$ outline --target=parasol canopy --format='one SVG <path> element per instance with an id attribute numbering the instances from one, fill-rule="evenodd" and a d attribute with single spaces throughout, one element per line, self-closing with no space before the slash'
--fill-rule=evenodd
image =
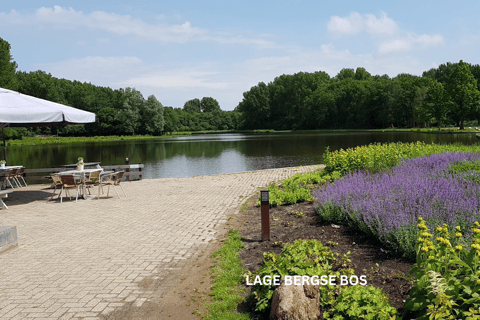
<path id="1" fill-rule="evenodd" d="M 85 111 L 57 103 L 19 93 L 8 89 L 0 88 L 0 127 L 3 129 L 8 126 L 13 127 L 25 127 L 50 126 L 72 124 L 83 124 L 95 122 L 95 114 L 90 112 Z M 5 137 L 3 133 L 4 143 L 4 152 L 5 160 L 7 160 Z"/>

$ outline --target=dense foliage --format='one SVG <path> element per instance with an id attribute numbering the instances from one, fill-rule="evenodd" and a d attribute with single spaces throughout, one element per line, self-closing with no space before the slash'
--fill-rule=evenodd
<path id="1" fill-rule="evenodd" d="M 414 258 L 416 237 L 415 222 L 421 216 L 432 225 L 446 223 L 451 226 L 459 225 L 464 228 L 480 218 L 480 182 L 475 171 L 452 169 L 450 167 L 459 163 L 480 161 L 480 155 L 473 153 L 444 153 L 404 161 L 390 170 L 372 174 L 367 171 L 360 171 L 349 174 L 316 194 L 316 208 L 323 220 L 339 223 L 347 223 L 377 238 L 391 249 L 410 258 Z"/>
<path id="2" fill-rule="evenodd" d="M 480 318 L 480 260 L 479 256 L 480 248 L 480 224 L 476 221 L 467 228 L 445 224 L 438 226 L 431 232 L 424 219 L 420 217 L 417 224 L 416 262 L 409 273 L 415 276 L 415 286 L 410 290 L 409 297 L 404 306 L 405 311 L 403 317 L 405 319 L 416 319 L 420 320 L 435 319 L 464 319 L 471 320 Z M 471 236 L 465 237 L 468 232 Z"/>
<path id="3" fill-rule="evenodd" d="M 243 127 L 247 129 L 269 128 L 279 130 L 316 129 L 367 129 L 393 127 L 408 127 L 450 124 L 456 124 L 463 128 L 465 120 L 480 119 L 478 81 L 480 77 L 480 66 L 466 64 L 461 59 L 459 63 L 443 65 L 438 70 L 448 69 L 448 75 L 431 69 L 421 77 L 401 73 L 396 78 L 390 78 L 386 75 L 380 76 L 372 76 L 363 68 L 341 70 L 337 76 L 331 79 L 325 72 L 316 72 L 312 73 L 302 72 L 291 75 L 281 75 L 268 84 L 262 82 L 245 93 L 236 110 L 242 112 Z"/>
<path id="4" fill-rule="evenodd" d="M 338 253 L 332 252 L 330 248 L 324 246 L 319 240 L 304 240 L 300 239 L 288 244 L 284 245 L 283 250 L 280 254 L 270 253 L 264 253 L 264 266 L 259 269 L 255 274 L 262 279 L 272 279 L 276 276 L 282 278 L 288 275 L 305 275 L 310 277 L 333 276 L 338 279 L 342 276 L 350 276 L 354 275 L 354 270 L 346 267 L 350 261 L 349 257 L 350 251 L 340 258 Z M 264 284 L 255 284 L 252 288 L 251 295 L 255 301 L 256 305 L 256 311 L 265 312 L 270 310 L 273 293 L 277 286 L 273 282 L 269 285 Z M 338 286 L 328 283 L 320 287 L 320 302 L 323 309 L 331 308 L 335 301 L 335 289 Z"/>

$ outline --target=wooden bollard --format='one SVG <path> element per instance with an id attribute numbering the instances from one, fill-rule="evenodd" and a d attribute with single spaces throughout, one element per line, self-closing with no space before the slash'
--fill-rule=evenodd
<path id="1" fill-rule="evenodd" d="M 267 190 L 261 190 L 261 219 L 262 237 L 262 241 L 269 241 L 270 239 L 270 227 L 269 210 L 270 206 L 269 201 L 269 191 Z"/>
<path id="2" fill-rule="evenodd" d="M 125 164 L 129 166 L 130 164 L 128 156 L 125 160 Z M 130 179 L 130 178 L 129 174 L 126 174 L 126 180 L 129 181 Z M 126 170 L 127 173 L 130 172 L 130 167 L 127 167 Z"/>

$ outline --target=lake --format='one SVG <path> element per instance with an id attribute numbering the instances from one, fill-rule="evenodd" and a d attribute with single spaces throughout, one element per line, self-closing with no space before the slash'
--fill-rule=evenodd
<path id="1" fill-rule="evenodd" d="M 9 165 L 21 164 L 28 168 L 47 168 L 76 162 L 78 157 L 83 157 L 86 162 L 99 162 L 103 165 L 125 164 L 125 157 L 129 158 L 131 164 L 141 163 L 145 165 L 144 178 L 186 177 L 240 172 L 264 169 L 316 164 L 322 163 L 322 156 L 327 146 L 332 150 L 342 149 L 378 142 L 410 142 L 423 141 L 427 143 L 449 143 L 460 142 L 464 144 L 472 144 L 477 142 L 474 134 L 439 134 L 408 132 L 314 132 L 310 133 L 228 134 L 212 134 L 181 137 L 167 139 L 103 142 L 26 146 L 8 146 L 8 155 Z"/>

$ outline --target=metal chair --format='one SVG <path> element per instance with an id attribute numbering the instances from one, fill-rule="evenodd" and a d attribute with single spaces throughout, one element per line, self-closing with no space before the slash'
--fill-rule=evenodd
<path id="1" fill-rule="evenodd" d="M 55 190 L 56 192 L 57 188 L 61 189 L 63 185 L 62 181 L 60 177 L 57 173 L 51 173 L 50 175 L 52 179 L 54 186 L 54 190 L 51 197 L 48 200 L 47 198 L 47 202 L 53 199 L 54 194 L 55 196 Z M 59 192 L 58 197 L 60 197 L 61 190 L 60 193 Z"/>
<path id="2" fill-rule="evenodd" d="M 26 187 L 27 185 L 27 184 L 23 176 L 25 169 L 25 167 L 21 167 L 23 168 L 18 169 L 16 174 L 15 175 L 16 180 L 19 182 L 20 186 L 21 186 L 20 178 L 22 179 L 24 184 L 25 184 Z"/>
<path id="3" fill-rule="evenodd" d="M 63 201 L 63 197 L 61 197 L 63 191 L 64 189 L 66 194 L 71 200 L 71 198 L 68 192 L 68 189 L 72 189 L 75 188 L 77 192 L 75 201 L 77 202 L 79 193 L 80 193 L 80 188 L 82 188 L 82 184 L 77 182 L 74 175 L 62 175 L 60 176 L 62 183 L 62 188 L 60 194 L 61 202 Z"/>
<path id="4" fill-rule="evenodd" d="M 13 190 L 14 188 L 14 187 L 11 181 L 12 181 L 17 185 L 15 186 L 20 187 L 19 183 L 16 178 L 16 175 L 18 171 L 19 170 L 15 168 L 10 170 L 9 170 L 3 178 L 2 176 L 2 182 L 3 180 L 5 184 L 8 183 Z"/>
<path id="5" fill-rule="evenodd" d="M 123 188 L 120 184 L 123 178 L 123 176 L 125 172 L 123 171 L 119 171 L 119 172 L 103 175 L 100 180 L 98 198 L 100 197 L 100 188 L 103 188 L 103 186 L 108 186 L 107 194 L 107 198 L 109 194 L 109 189 L 111 185 L 119 198 L 121 197 L 116 189 L 116 186 L 120 186 L 126 198 L 126 196 L 127 196 Z M 109 180 L 105 180 L 105 178 L 109 178 Z"/>

